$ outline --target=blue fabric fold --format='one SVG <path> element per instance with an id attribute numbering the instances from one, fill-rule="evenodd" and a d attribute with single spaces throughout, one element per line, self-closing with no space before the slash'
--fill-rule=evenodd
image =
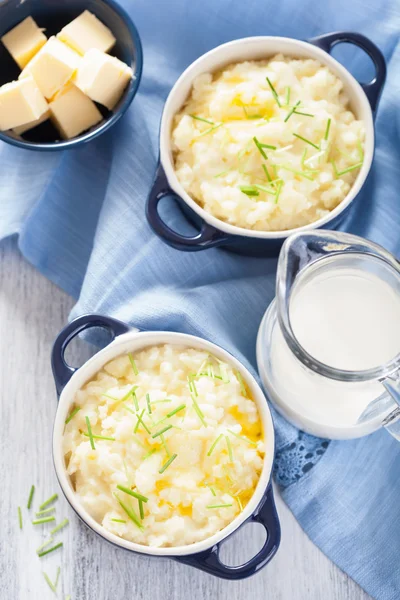
<path id="1" fill-rule="evenodd" d="M 357 210 L 345 222 L 342 228 L 374 240 L 400 256 L 400 203 L 398 199 L 400 64 L 400 4 L 395 0 L 318 2 L 311 0 L 270 1 L 206 0 L 126 0 L 122 2 L 139 28 L 144 48 L 144 72 L 140 89 L 128 113 L 114 129 L 85 147 L 61 154 L 35 153 L 0 144 L 0 238 L 18 233 L 20 250 L 43 274 L 78 299 L 72 316 L 87 312 L 106 312 L 142 328 L 184 331 L 205 337 L 228 349 L 255 371 L 255 340 L 261 317 L 274 295 L 276 260 L 242 257 L 216 249 L 189 255 L 166 247 L 150 230 L 144 215 L 144 205 L 157 163 L 159 121 L 165 98 L 178 76 L 188 64 L 212 47 L 235 38 L 257 35 L 281 35 L 304 39 L 338 29 L 360 31 L 380 46 L 388 62 L 388 79 L 376 119 L 376 154 L 371 176 L 363 190 Z M 378 600 L 397 600 L 400 596 L 400 482 L 400 446 L 383 431 L 361 440 L 328 443 L 301 433 L 275 414 L 277 437 L 276 478 L 283 487 L 284 498 L 307 534 L 329 557 Z M 361 80 L 371 79 L 371 66 L 360 53 L 343 46 L 333 53 Z M 178 227 L 181 217 L 174 206 L 168 207 L 169 219 Z"/>

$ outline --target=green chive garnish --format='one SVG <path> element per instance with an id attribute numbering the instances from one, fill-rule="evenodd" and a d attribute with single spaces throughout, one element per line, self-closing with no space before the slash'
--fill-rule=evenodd
<path id="1" fill-rule="evenodd" d="M 265 174 L 266 174 L 267 179 L 271 184 L 273 188 L 274 184 L 272 183 L 272 179 L 265 164 L 262 164 L 262 168 L 263 168 Z"/>
<path id="2" fill-rule="evenodd" d="M 52 543 L 53 543 L 54 539 L 54 538 L 51 537 L 46 541 L 38 548 L 37 547 L 36 553 L 38 554 L 45 548 Z"/>
<path id="3" fill-rule="evenodd" d="M 172 425 L 170 424 L 165 427 L 151 436 L 153 439 L 163 434 L 167 431 L 172 428 Z"/>
<path id="4" fill-rule="evenodd" d="M 230 172 L 231 169 L 226 169 L 228 170 L 225 170 L 215 175 L 214 174 L 214 178 L 218 178 L 221 177 L 229 172 Z"/>
<path id="5" fill-rule="evenodd" d="M 18 507 L 18 515 L 19 527 L 22 531 L 23 526 L 22 515 L 21 507 Z"/>
<path id="6" fill-rule="evenodd" d="M 244 441 L 252 445 L 257 445 L 257 442 L 255 442 L 243 436 L 241 436 L 233 431 L 229 429 L 227 431 L 240 440 Z"/>
<path id="7" fill-rule="evenodd" d="M 56 501 L 58 498 L 58 494 L 54 493 L 49 499 L 44 502 L 39 506 L 39 510 L 43 510 L 45 508 L 54 501 Z"/>
<path id="8" fill-rule="evenodd" d="M 286 104 L 288 107 L 290 103 L 291 89 L 290 87 L 287 87 L 286 98 Z"/>
<path id="9" fill-rule="evenodd" d="M 27 508 L 28 509 L 32 508 L 31 507 L 32 502 L 34 494 L 35 488 L 34 484 L 33 486 L 32 484 L 30 491 L 28 499 Z"/>
<path id="10" fill-rule="evenodd" d="M 294 136 L 299 139 L 310 145 L 318 150 L 320 149 L 318 145 L 315 144 L 309 140 L 299 135 L 300 134 L 293 133 L 293 137 Z"/>
<path id="11" fill-rule="evenodd" d="M 169 418 L 171 417 L 185 408 L 186 408 L 186 404 L 182 404 L 175 409 L 169 412 L 166 416 Z"/>
<path id="12" fill-rule="evenodd" d="M 145 460 L 156 452 L 156 449 L 154 448 L 152 449 L 147 453 L 145 455 L 142 459 L 143 462 Z"/>
<path id="13" fill-rule="evenodd" d="M 49 517 L 45 517 L 34 520 L 32 522 L 33 525 L 37 525 L 46 523 L 50 522 L 55 521 L 55 517 L 53 516 Z"/>
<path id="14" fill-rule="evenodd" d="M 88 436 L 90 440 L 91 449 L 96 450 L 93 437 L 90 421 L 88 416 L 85 416 L 85 420 L 87 425 L 88 432 Z"/>
<path id="15" fill-rule="evenodd" d="M 155 404 L 162 403 L 172 402 L 172 400 L 170 399 L 162 399 L 164 400 L 160 400 L 152 401 L 151 404 Z"/>
<path id="16" fill-rule="evenodd" d="M 56 545 L 48 549 L 43 551 L 38 554 L 39 557 L 42 557 L 54 551 L 63 546 L 63 543 L 61 542 Z"/>
<path id="17" fill-rule="evenodd" d="M 332 159 L 332 165 L 333 165 L 336 176 L 338 177 L 354 170 L 361 167 L 363 163 L 361 162 L 358 163 L 345 169 L 342 171 L 338 171 L 336 165 L 334 161 Z"/>
<path id="18" fill-rule="evenodd" d="M 137 422 L 134 429 L 134 433 L 136 433 L 138 429 L 140 424 L 142 424 L 147 433 L 149 434 L 151 433 L 149 429 L 146 425 L 143 420 L 143 416 L 145 411 L 145 409 L 142 409 L 142 411 L 139 416 L 138 414 L 137 417 Z"/>
<path id="19" fill-rule="evenodd" d="M 56 589 L 54 585 L 47 574 L 44 571 L 43 573 L 42 571 L 44 578 L 52 591 L 53 591 L 54 594 L 56 594 Z"/>
<path id="20" fill-rule="evenodd" d="M 245 185 L 241 185 L 243 186 L 238 186 L 241 192 L 247 195 L 248 196 L 259 196 L 259 191 L 253 186 Z"/>
<path id="21" fill-rule="evenodd" d="M 150 397 L 148 393 L 146 395 L 146 400 L 148 412 L 150 414 L 152 414 L 151 404 L 150 401 Z"/>
<path id="22" fill-rule="evenodd" d="M 117 484 L 117 489 L 143 502 L 148 502 L 148 498 L 124 486 L 118 485 Z"/>
<path id="23" fill-rule="evenodd" d="M 69 415 L 66 419 L 65 422 L 65 424 L 68 424 L 72 419 L 81 409 L 80 407 L 76 407 Z"/>
<path id="24" fill-rule="evenodd" d="M 58 584 L 58 583 L 61 570 L 61 567 L 58 567 L 57 570 L 56 579 L 54 585 L 56 589 Z"/>
<path id="25" fill-rule="evenodd" d="M 92 438 L 95 439 L 112 441 L 116 441 L 114 437 L 103 436 L 101 435 L 92 434 Z M 84 432 L 82 432 L 83 435 L 87 437 L 91 437 L 90 436 L 88 433 Z"/>
<path id="26" fill-rule="evenodd" d="M 203 412 L 201 410 L 194 396 L 192 396 L 193 406 L 199 418 L 203 425 L 204 426 L 206 426 L 206 424 Z"/>
<path id="27" fill-rule="evenodd" d="M 56 510 L 55 507 L 51 507 L 53 508 L 48 508 L 41 511 L 36 512 L 36 516 L 40 517 L 41 516 L 47 514 L 48 514 L 55 511 Z"/>
<path id="28" fill-rule="evenodd" d="M 237 501 L 239 509 L 242 513 L 243 510 L 243 506 L 239 496 L 236 496 L 235 499 Z"/>
<path id="29" fill-rule="evenodd" d="M 207 123 L 207 124 L 214 125 L 214 122 L 210 120 L 197 116 L 193 114 L 189 115 L 194 119 L 199 121 Z"/>
<path id="30" fill-rule="evenodd" d="M 134 389 L 131 393 L 133 400 L 134 405 L 137 412 L 139 411 L 139 406 L 138 399 L 136 395 L 136 391 Z"/>
<path id="31" fill-rule="evenodd" d="M 327 122 L 326 128 L 324 136 L 324 140 L 328 140 L 329 133 L 331 124 L 331 118 L 329 118 Z"/>
<path id="32" fill-rule="evenodd" d="M 208 452 L 207 451 L 207 456 L 211 456 L 211 455 L 217 444 L 223 436 L 223 434 L 220 434 L 215 440 L 211 446 Z"/>
<path id="33" fill-rule="evenodd" d="M 254 187 L 259 190 L 262 191 L 263 191 L 271 195 L 275 196 L 275 192 L 271 191 L 271 189 L 266 186 L 258 184 L 254 184 Z"/>
<path id="34" fill-rule="evenodd" d="M 266 79 L 273 95 L 273 96 L 279 107 L 281 107 L 281 103 L 280 103 L 278 95 L 276 91 L 269 78 L 267 76 Z"/>
<path id="35" fill-rule="evenodd" d="M 233 504 L 231 502 L 230 504 L 226 503 L 228 504 L 223 504 L 207 505 L 206 508 L 209 509 L 213 509 L 224 508 L 233 506 Z"/>
<path id="36" fill-rule="evenodd" d="M 208 134 L 213 131 L 217 129 L 223 125 L 223 123 L 221 123 L 214 126 L 199 134 L 197 137 L 201 137 Z"/>
<path id="37" fill-rule="evenodd" d="M 64 519 L 62 522 L 53 529 L 50 532 L 51 535 L 53 535 L 62 529 L 69 524 L 69 520 L 68 519 Z"/>
<path id="38" fill-rule="evenodd" d="M 138 503 L 139 505 L 139 511 L 140 517 L 143 521 L 144 517 L 144 514 L 143 501 L 139 499 Z"/>
<path id="39" fill-rule="evenodd" d="M 172 456 L 171 455 L 171 453 L 166 442 L 163 434 L 160 434 L 160 438 L 163 446 L 168 457 Z"/>
<path id="40" fill-rule="evenodd" d="M 128 353 L 129 360 L 131 364 L 135 376 L 136 376 L 140 373 L 139 372 L 134 359 L 132 353 Z"/>
<path id="41" fill-rule="evenodd" d="M 297 175 L 305 178 L 311 181 L 313 181 L 314 180 L 312 176 L 302 171 L 297 170 L 292 168 L 285 165 L 279 165 L 279 168 L 281 168 L 285 170 L 293 173 Z"/>
<path id="42" fill-rule="evenodd" d="M 188 379 L 189 389 L 192 395 L 193 393 L 197 398 L 198 394 L 197 389 L 194 380 L 195 375 L 191 374 L 192 375 L 189 375 L 187 379 Z"/>
<path id="43" fill-rule="evenodd" d="M 315 115 L 314 114 L 298 111 L 296 108 L 294 111 L 295 115 L 296 114 L 309 117 L 315 117 Z"/>
<path id="44" fill-rule="evenodd" d="M 263 143 L 261 143 L 255 136 L 252 138 L 257 148 L 265 160 L 266 158 L 267 160 L 267 156 L 263 149 L 265 148 L 273 150 L 277 150 L 276 146 L 271 145 Z"/>
<path id="45" fill-rule="evenodd" d="M 287 122 L 294 112 L 296 111 L 296 107 L 300 105 L 300 101 L 298 101 L 295 106 L 293 106 L 291 110 L 288 113 L 284 120 L 284 122 Z"/>
<path id="46" fill-rule="evenodd" d="M 279 181 L 277 185 L 277 189 L 275 197 L 275 204 L 277 204 L 279 200 L 280 194 L 283 186 L 283 182 L 281 181 Z"/>
<path id="47" fill-rule="evenodd" d="M 233 463 L 233 455 L 231 443 L 229 437 L 225 435 L 225 438 L 227 446 L 229 458 L 230 462 Z"/>
<path id="48" fill-rule="evenodd" d="M 358 152 L 359 150 L 360 161 L 363 162 L 364 158 L 364 152 L 360 140 L 357 141 Z"/>
<path id="49" fill-rule="evenodd" d="M 177 454 L 173 454 L 167 461 L 159 470 L 159 474 L 162 474 L 171 464 L 177 457 Z"/>
<path id="50" fill-rule="evenodd" d="M 241 373 L 238 371 L 235 372 L 236 376 L 240 385 L 241 392 L 243 396 L 247 397 L 247 393 Z"/>
<path id="51" fill-rule="evenodd" d="M 122 519 L 115 519 L 113 518 L 110 520 L 114 522 L 126 524 L 126 521 Z"/>
<path id="52" fill-rule="evenodd" d="M 127 505 L 122 501 L 120 499 L 115 493 L 114 495 L 121 507 L 130 519 L 139 529 L 143 530 L 143 527 L 138 517 L 133 509 Z"/>

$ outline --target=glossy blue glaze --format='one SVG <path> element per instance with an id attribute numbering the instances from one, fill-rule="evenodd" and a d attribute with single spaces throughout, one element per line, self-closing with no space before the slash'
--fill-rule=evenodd
<path id="1" fill-rule="evenodd" d="M 169 187 L 162 165 L 159 163 L 153 185 L 147 200 L 146 213 L 149 224 L 155 233 L 169 245 L 179 250 L 186 251 L 199 251 L 214 247 L 220 247 L 232 252 L 249 256 L 269 257 L 277 256 L 283 243 L 286 238 L 267 239 L 228 234 L 207 223 L 180 197 Z M 363 49 L 371 58 L 375 66 L 376 74 L 374 80 L 366 84 L 360 84 L 367 96 L 374 116 L 377 108 L 386 77 L 386 65 L 384 57 L 378 47 L 362 34 L 350 32 L 335 32 L 314 38 L 308 41 L 329 53 L 336 44 L 344 42 L 351 43 Z M 158 208 L 160 201 L 166 196 L 173 196 L 187 218 L 198 230 L 197 234 L 192 237 L 185 236 L 171 229 L 160 216 Z M 324 225 L 326 229 L 336 229 L 355 206 L 359 193 L 350 204 L 341 213 Z"/>
<path id="2" fill-rule="evenodd" d="M 43 151 L 70 149 L 90 141 L 108 130 L 119 120 L 129 107 L 138 89 L 141 77 L 143 64 L 142 46 L 137 29 L 126 12 L 113 0 L 6 0 L 5 4 L 0 6 L 0 37 L 28 16 L 32 16 L 40 27 L 45 28 L 47 37 L 57 34 L 61 28 L 87 9 L 98 17 L 113 32 L 117 42 L 111 53 L 133 68 L 134 77 L 124 92 L 122 97 L 112 112 L 98 105 L 104 117 L 102 122 L 87 132 L 71 140 L 60 140 L 59 134 L 49 121 L 27 132 L 21 136 L 0 132 L 0 139 L 21 148 Z M 20 69 L 0 42 L 0 86 L 19 77 Z"/>

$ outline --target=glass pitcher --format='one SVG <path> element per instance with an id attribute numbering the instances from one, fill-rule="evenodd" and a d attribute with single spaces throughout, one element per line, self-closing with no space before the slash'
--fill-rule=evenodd
<path id="1" fill-rule="evenodd" d="M 383 426 L 400 441 L 400 263 L 388 252 L 381 247 L 363 238 L 341 232 L 317 231 L 292 235 L 285 243 L 279 257 L 275 298 L 268 308 L 261 323 L 257 340 L 257 360 L 259 373 L 268 394 L 278 411 L 299 428 L 314 435 L 336 439 L 349 439 L 369 434 Z"/>

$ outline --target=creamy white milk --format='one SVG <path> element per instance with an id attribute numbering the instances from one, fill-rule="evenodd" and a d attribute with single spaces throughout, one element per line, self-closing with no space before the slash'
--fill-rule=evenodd
<path id="1" fill-rule="evenodd" d="M 400 352 L 400 296 L 391 286 L 376 275 L 354 268 L 342 268 L 321 272 L 293 290 L 290 306 L 290 317 L 293 330 L 298 341 L 310 355 L 329 366 L 345 370 L 363 370 L 379 366 L 392 359 Z M 368 404 L 385 391 L 379 382 L 345 383 L 320 376 L 305 368 L 293 355 L 286 343 L 279 327 L 275 326 L 272 337 L 271 364 L 275 388 L 284 403 L 308 417 L 323 423 L 346 426 L 355 423 Z"/>

